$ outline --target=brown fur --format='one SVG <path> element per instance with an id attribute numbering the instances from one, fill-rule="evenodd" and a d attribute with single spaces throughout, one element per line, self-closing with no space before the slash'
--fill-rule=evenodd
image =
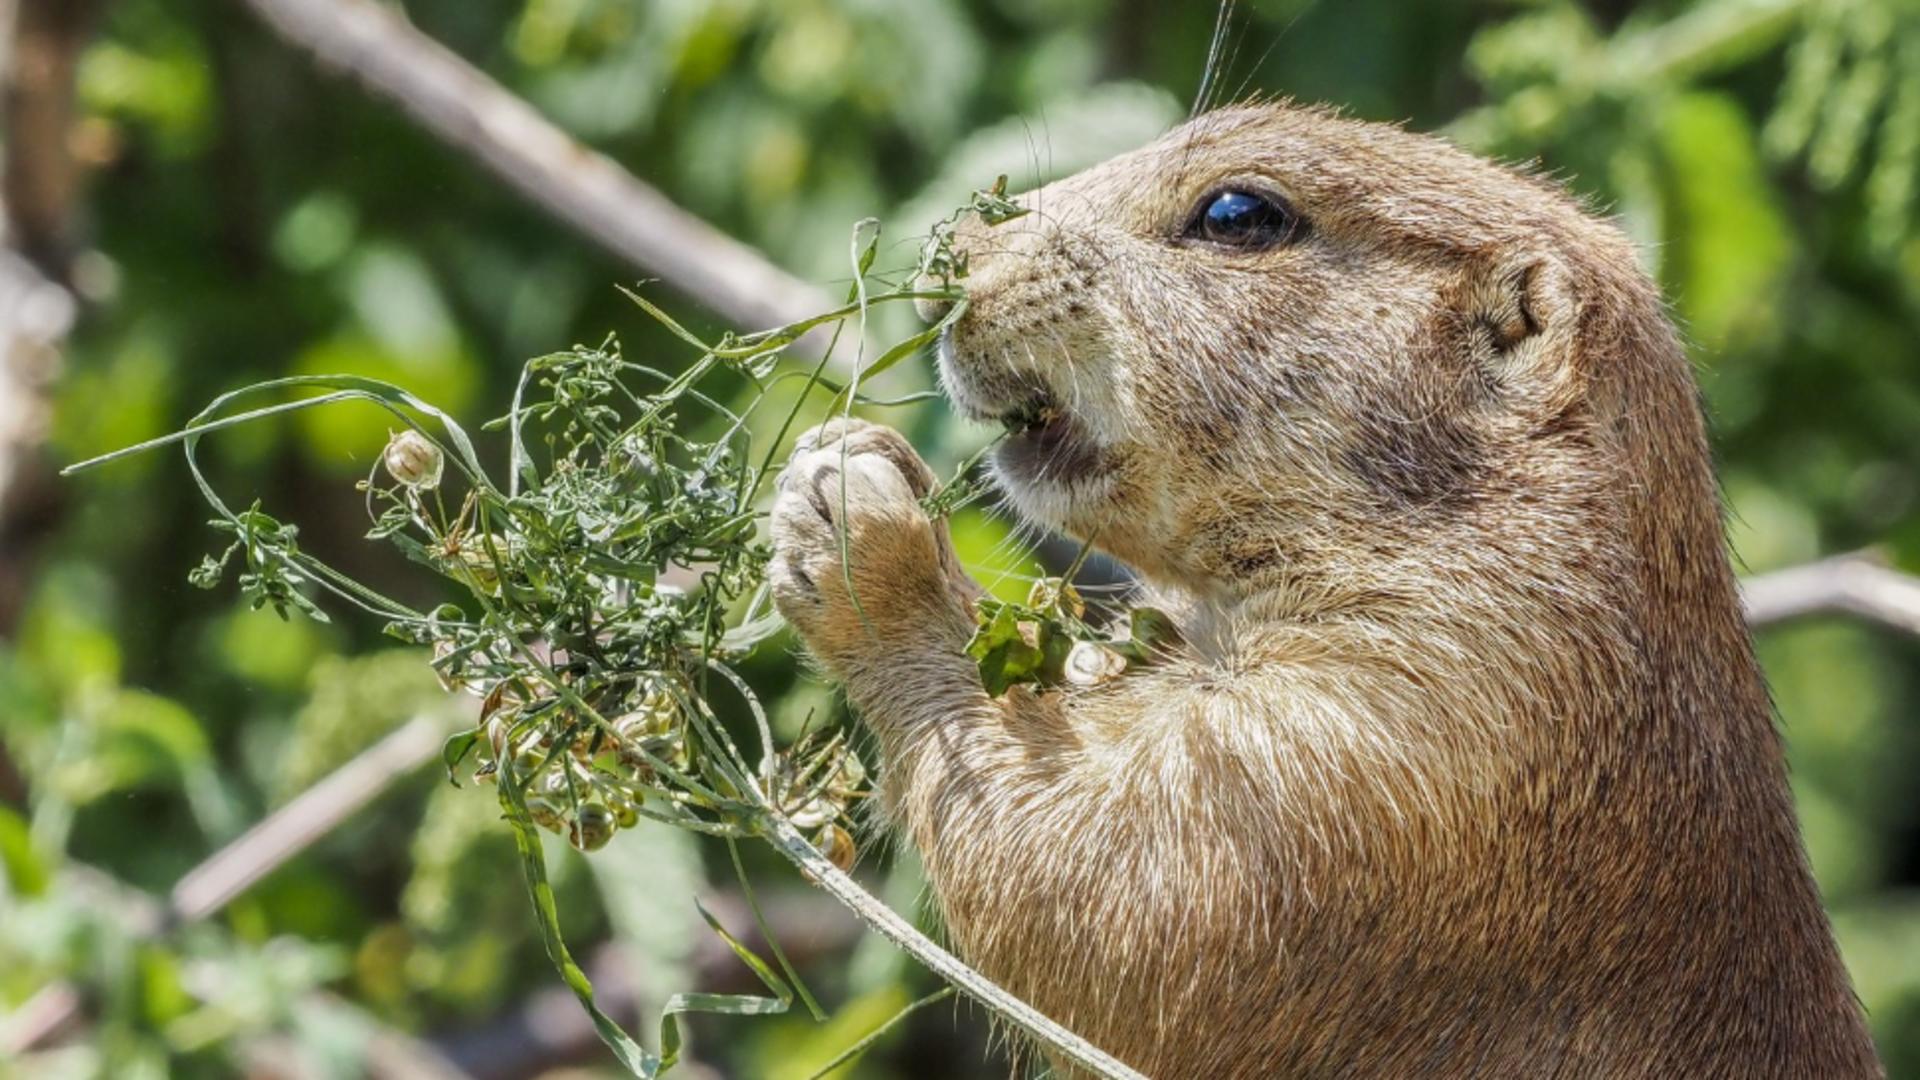
<path id="1" fill-rule="evenodd" d="M 1739 611 L 1694 384 L 1658 298 L 1625 239 L 1549 185 L 1473 158 L 1438 140 L 1281 104 L 1210 113 L 1148 147 L 1026 196 L 1029 218 L 965 229 L 971 308 L 949 335 L 942 374 L 959 408 L 992 415 L 1034 384 L 1046 386 L 1104 449 L 1104 472 L 1011 484 L 1014 504 L 1125 559 L 1181 621 L 1190 646 L 1168 664 L 1088 690 L 987 696 L 962 651 L 977 590 L 912 499 L 932 478 L 897 435 L 872 425 L 829 425 L 797 451 L 774 515 L 778 602 L 881 739 L 887 808 L 921 854 L 955 943 L 984 972 L 1150 1076 L 1859 1077 L 1879 1070 L 1800 847 L 1769 700 Z M 1282 191 L 1311 225 L 1302 242 L 1251 254 L 1178 239 L 1198 200 L 1222 183 L 1252 180 Z M 836 527 L 846 526 L 861 618 L 844 589 Z"/>

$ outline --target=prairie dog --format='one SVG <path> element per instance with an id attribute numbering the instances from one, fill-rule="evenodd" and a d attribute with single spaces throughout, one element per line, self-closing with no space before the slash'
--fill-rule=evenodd
<path id="1" fill-rule="evenodd" d="M 1205 114 L 1153 144 L 1022 197 L 1032 214 L 1001 226 L 962 225 L 970 306 L 942 343 L 941 381 L 960 413 L 1022 427 L 997 453 L 996 476 L 1018 510 L 1123 559 L 1181 624 L 1187 646 L 1169 662 L 1091 689 L 987 695 L 963 650 L 978 589 L 915 501 L 933 476 L 898 434 L 866 423 L 831 424 L 802 438 L 772 513 L 779 606 L 879 738 L 887 813 L 919 851 L 957 949 L 987 974 L 1149 1076 L 1865 1077 L 1881 1072 L 1805 861 L 1767 692 L 1739 608 L 1695 385 L 1657 294 L 1623 235 L 1547 182 L 1476 159 L 1441 140 L 1282 103 Z M 846 594 L 837 529 L 845 528 L 859 612 Z"/>

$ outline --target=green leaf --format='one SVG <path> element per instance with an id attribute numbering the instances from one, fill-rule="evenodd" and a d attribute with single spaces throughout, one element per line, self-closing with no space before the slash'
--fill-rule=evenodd
<path id="1" fill-rule="evenodd" d="M 820 1080 L 863 1055 L 870 1047 L 912 1014 L 926 1007 L 952 997 L 956 991 L 953 986 L 946 986 L 906 1005 L 811 1074 L 808 1080 Z"/>
<path id="2" fill-rule="evenodd" d="M 1699 92 L 1676 96 L 1660 117 L 1660 143 L 1671 188 L 1669 212 L 1681 227 L 1664 266 L 1693 337 L 1709 350 L 1723 349 L 1735 338 L 1763 341 L 1780 331 L 1780 290 L 1793 255 L 1793 237 L 1762 162 L 1751 125 L 1738 102 L 1725 94 Z"/>
<path id="3" fill-rule="evenodd" d="M 449 782 L 455 787 L 459 787 L 456 770 L 461 761 L 470 753 L 481 737 L 482 729 L 477 727 L 471 730 L 453 735 L 443 744 L 441 759 L 446 769 Z"/>
<path id="4" fill-rule="evenodd" d="M 1144 607 L 1132 609 L 1129 619 L 1129 641 L 1113 644 L 1113 648 L 1132 662 L 1138 663 L 1150 661 L 1159 652 L 1177 643 L 1180 639 L 1179 630 L 1169 615 L 1155 608 Z"/>
<path id="5" fill-rule="evenodd" d="M 15 897 L 34 897 L 44 894 L 50 879 L 47 867 L 34 849 L 29 829 L 24 819 L 10 808 L 0 806 L 0 868 L 5 872 L 8 891 Z"/>
<path id="6" fill-rule="evenodd" d="M 1016 682 L 1038 682 L 1038 674 L 1047 661 L 1047 654 L 1024 639 L 1014 606 L 983 599 L 980 605 L 982 624 L 966 646 L 966 653 L 977 661 L 984 687 L 991 696 L 999 697 Z"/>

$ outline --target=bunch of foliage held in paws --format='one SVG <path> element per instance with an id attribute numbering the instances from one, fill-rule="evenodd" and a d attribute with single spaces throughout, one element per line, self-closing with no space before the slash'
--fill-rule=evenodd
<path id="1" fill-rule="evenodd" d="M 977 628 L 965 649 L 978 664 L 984 688 L 996 698 L 1018 683 L 1044 688 L 1067 685 L 1091 688 L 1150 662 L 1178 640 L 1178 631 L 1167 614 L 1149 606 L 1130 609 L 1124 638 L 1108 636 L 1086 621 L 1086 603 L 1071 582 L 1079 563 L 1063 575 L 1036 580 L 1024 604 L 984 598 L 976 603 Z"/>
<path id="2" fill-rule="evenodd" d="M 867 793 L 866 771 L 843 732 L 812 732 L 788 747 L 776 745 L 761 702 L 731 665 L 782 628 L 768 593 L 762 505 L 777 459 L 815 390 L 828 391 L 825 415 L 843 415 L 862 399 L 858 385 L 921 350 L 964 311 L 965 264 L 948 243 L 954 221 L 969 211 L 999 223 L 1019 215 L 1000 182 L 933 229 L 917 264 L 895 284 L 871 279 L 879 231 L 867 222 L 855 229 L 854 284 L 843 306 L 776 329 L 705 342 L 637 293 L 628 297 L 697 353 L 677 374 L 627 359 L 614 339 L 537 358 L 525 365 L 508 413 L 488 426 L 507 433 L 505 480 L 487 471 L 465 429 L 438 408 L 389 383 L 350 375 L 285 377 L 221 395 L 177 433 L 75 466 L 74 470 L 177 442 L 228 543 L 189 576 L 211 589 L 238 563 L 238 587 L 251 605 L 326 621 L 319 592 L 383 620 L 388 634 L 427 647 L 443 683 L 480 699 L 477 724 L 449 739 L 442 754 L 449 776 L 492 784 L 517 840 L 529 891 L 549 955 L 623 1065 L 639 1077 L 658 1076 L 677 1060 L 677 1014 L 694 1011 L 742 1014 L 785 1011 L 796 997 L 819 1019 L 821 1011 L 763 923 L 775 960 L 766 963 L 706 915 L 709 924 L 766 985 L 771 996 L 678 994 L 664 1007 L 657 1053 L 644 1048 L 596 1006 L 590 984 L 564 944 L 541 850 L 543 830 L 591 852 L 643 818 L 725 839 L 756 919 L 760 917 L 736 847 L 742 839 L 764 839 L 834 895 L 953 984 L 934 998 L 962 990 L 1061 1055 L 1104 1077 L 1132 1075 L 1116 1062 L 977 975 L 860 889 L 846 873 L 856 854 L 846 811 Z M 259 501 L 235 510 L 210 485 L 196 454 L 204 435 L 293 411 L 355 401 L 387 409 L 398 428 L 361 485 L 374 539 L 464 588 L 468 602 L 419 611 L 356 580 L 300 548 L 298 528 L 269 514 Z M 843 330 L 864 344 L 870 306 L 919 299 L 947 302 L 943 320 L 852 367 L 854 378 L 840 386 L 826 376 Z M 769 442 L 757 448 L 751 421 L 771 388 L 793 379 L 802 383 Z M 980 495 L 967 464 L 953 482 L 928 494 L 925 509 L 943 515 Z M 722 371 L 749 380 L 760 392 L 736 412 L 702 389 Z M 721 718 L 726 708 L 749 720 L 759 746 L 744 751 Z M 782 365 L 801 341 L 822 342 L 811 365 Z"/>

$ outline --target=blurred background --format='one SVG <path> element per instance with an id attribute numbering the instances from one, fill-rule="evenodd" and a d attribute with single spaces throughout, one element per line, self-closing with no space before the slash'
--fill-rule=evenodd
<path id="1" fill-rule="evenodd" d="M 520 196 L 466 146 L 452 145 L 340 68 L 431 74 L 428 38 L 665 196 L 824 292 L 845 288 L 852 223 L 881 217 L 892 264 L 910 262 L 915 234 L 1001 172 L 1020 189 L 1143 142 L 1187 114 L 1206 70 L 1214 7 L 1130 0 L 299 0 L 11 0 L 4 112 L 6 242 L 0 300 L 0 1071 L 25 1076 L 612 1076 L 613 1065 L 542 954 L 508 834 L 487 791 L 454 790 L 428 758 L 472 713 L 369 619 L 287 622 L 185 581 L 214 538 L 185 468 L 173 452 L 62 480 L 58 466 L 176 429 L 216 393 L 281 374 L 345 371 L 393 379 L 474 424 L 504 411 L 523 359 L 609 334 L 662 367 L 691 359 L 613 288 L 655 276 L 649 295 L 705 334 L 807 295 L 764 288 L 728 302 L 676 279 L 732 258 L 699 243 L 672 249 L 678 266 L 651 265 L 592 213 L 565 218 Z M 1248 0 L 1232 13 L 1214 92 L 1288 94 L 1450 135 L 1473 149 L 1545 168 L 1616 215 L 1640 242 L 1686 333 L 1716 429 L 1736 555 L 1755 574 L 1867 549 L 1891 568 L 1920 572 L 1920 8 L 1903 0 L 1723 0 L 1629 3 Z M 1765 622 L 1758 639 L 1788 738 L 1801 821 L 1842 945 L 1893 1076 L 1920 1076 L 1920 640 L 1876 620 L 1819 613 Z M 693 894 L 742 934 L 751 924 L 721 847 L 643 827 L 591 860 L 549 845 L 568 936 L 612 1009 L 651 1038 L 660 1003 L 678 989 L 754 990 L 752 978 L 698 922 Z M 936 983 L 779 865 L 753 857 L 772 923 L 831 1014 L 690 1021 L 687 1075 L 802 1078 Z M 207 449 L 217 483 L 297 521 L 306 546 L 406 598 L 432 589 L 368 544 L 355 483 L 385 442 L 386 417 L 343 409 L 225 433 Z M 977 1011 L 947 1004 L 916 1013 L 842 1076 L 977 1078 L 1015 1070 Z M 777 646 L 747 665 L 785 733 L 840 707 Z M 1012 589 L 1034 566 L 990 510 L 956 523 L 964 557 Z M 887 413 L 944 469 L 985 440 L 936 403 Z M 921 910 L 915 866 L 871 846 L 858 872 L 900 911 Z M 1899 581 L 1875 571 L 1841 606 L 1896 607 Z M 589 167 L 507 132 L 566 189 Z M 350 21 L 373 29 L 322 65 L 310 48 Z M 292 804 L 292 826 L 228 849 L 251 825 Z M 908 364 L 901 388 L 930 385 L 926 364 Z"/>

